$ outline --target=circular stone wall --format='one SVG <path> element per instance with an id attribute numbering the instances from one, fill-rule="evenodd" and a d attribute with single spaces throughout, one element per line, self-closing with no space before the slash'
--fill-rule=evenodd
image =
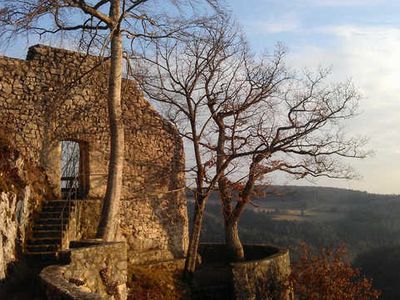
<path id="1" fill-rule="evenodd" d="M 229 267 L 232 293 L 233 298 L 246 300 L 257 299 L 280 300 L 290 300 L 290 291 L 287 287 L 286 283 L 290 272 L 290 262 L 288 250 L 269 245 L 244 245 L 245 259 L 243 262 L 231 263 L 226 262 L 225 247 L 223 244 L 202 244 L 199 250 L 202 260 L 202 265 L 224 264 Z"/>

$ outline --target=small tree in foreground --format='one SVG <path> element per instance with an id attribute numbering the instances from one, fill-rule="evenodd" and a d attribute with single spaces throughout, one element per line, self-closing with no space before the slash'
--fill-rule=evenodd
<path id="1" fill-rule="evenodd" d="M 362 276 L 359 269 L 353 267 L 348 260 L 346 248 L 342 246 L 335 249 L 329 249 L 323 248 L 316 254 L 308 245 L 300 245 L 300 257 L 296 262 L 292 264 L 292 271 L 289 280 L 289 285 L 294 291 L 294 299 L 303 300 L 364 300 L 377 299 L 381 293 L 372 287 L 372 280 Z"/>

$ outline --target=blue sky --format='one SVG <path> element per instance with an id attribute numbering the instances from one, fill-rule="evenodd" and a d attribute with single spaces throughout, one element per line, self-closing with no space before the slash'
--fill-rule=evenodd
<path id="1" fill-rule="evenodd" d="M 332 67 L 333 79 L 341 81 L 351 78 L 359 89 L 363 97 L 360 106 L 360 114 L 346 126 L 350 134 L 368 136 L 369 140 L 368 148 L 374 151 L 374 155 L 364 160 L 356 161 L 352 163 L 362 176 L 362 180 L 345 181 L 321 180 L 314 182 L 317 184 L 356 189 L 380 193 L 400 193 L 400 1 L 370 0 L 289 0 L 285 1 L 273 0 L 250 0 L 244 1 L 234 0 L 229 2 L 230 10 L 242 25 L 252 47 L 257 51 L 261 51 L 265 48 L 270 49 L 278 42 L 282 42 L 289 50 L 288 62 L 290 66 L 296 68 L 325 66 Z M 296 184 L 310 184 L 307 182 L 297 182 L 281 179 L 279 183 Z"/>
<path id="2" fill-rule="evenodd" d="M 283 42 L 289 50 L 288 63 L 292 68 L 331 66 L 334 80 L 345 80 L 351 77 L 363 96 L 360 107 L 361 114 L 346 126 L 350 134 L 368 136 L 369 140 L 368 148 L 374 151 L 374 155 L 364 160 L 351 162 L 364 179 L 348 181 L 318 180 L 315 184 L 363 190 L 379 193 L 400 193 L 400 1 L 387 0 L 246 0 L 227 0 L 228 7 L 241 24 L 253 49 L 260 52 L 266 48 L 271 50 L 277 42 Z M 6 50 L 5 55 L 24 58 L 28 45 L 35 44 L 35 40 L 20 42 Z M 283 184 L 311 184 L 308 182 L 295 182 L 288 179 L 280 179 L 276 181 L 272 177 L 272 182 Z M 62 46 L 59 42 L 55 41 L 51 45 Z"/>
<path id="3" fill-rule="evenodd" d="M 272 0 L 254 0 L 242 1 L 234 0 L 229 2 L 229 7 L 233 14 L 240 20 L 254 48 L 259 50 L 274 43 L 278 40 L 283 41 L 294 49 L 306 45 L 331 46 L 335 47 L 335 37 L 328 31 L 340 27 L 370 27 L 391 28 L 400 26 L 400 1 L 360 0 L 290 0 L 286 1 Z"/>

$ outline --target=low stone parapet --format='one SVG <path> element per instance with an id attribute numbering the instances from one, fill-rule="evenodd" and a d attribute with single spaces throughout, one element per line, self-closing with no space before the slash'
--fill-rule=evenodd
<path id="1" fill-rule="evenodd" d="M 80 299 L 116 299 L 123 300 L 127 298 L 127 248 L 125 243 L 121 242 L 102 242 L 94 240 L 90 241 L 80 241 L 79 244 L 74 244 L 79 248 L 72 248 L 62 254 L 70 262 L 64 266 L 48 266 L 39 274 L 45 286 L 47 295 L 49 300 Z"/>
<path id="2" fill-rule="evenodd" d="M 288 250 L 268 245 L 244 245 L 245 258 L 243 262 L 230 263 L 227 258 L 224 244 L 202 244 L 200 247 L 201 262 L 195 274 L 195 292 L 199 295 L 205 295 L 209 292 L 217 293 L 233 299 L 242 300 L 251 300 L 255 299 L 270 300 L 290 300 L 290 290 L 287 284 L 288 277 L 290 274 L 290 262 Z"/>
<path id="3" fill-rule="evenodd" d="M 281 249 L 275 247 L 262 245 L 245 245 L 246 261 L 235 263 L 231 263 L 234 293 L 236 299 L 243 299 L 250 300 L 254 299 L 277 300 L 290 300 L 290 291 L 287 284 L 288 277 L 290 274 L 290 265 L 289 250 Z"/>
<path id="4" fill-rule="evenodd" d="M 58 265 L 54 265 L 44 268 L 40 274 L 41 279 L 45 286 L 47 299 L 52 300 L 75 300 L 79 299 L 84 300 L 100 300 L 105 299 L 98 294 L 92 292 L 84 287 L 79 286 L 70 282 L 64 277 L 67 267 Z"/>

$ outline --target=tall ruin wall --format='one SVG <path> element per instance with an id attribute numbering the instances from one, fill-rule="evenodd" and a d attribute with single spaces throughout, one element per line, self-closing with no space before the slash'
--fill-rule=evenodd
<path id="1" fill-rule="evenodd" d="M 60 197 L 60 172 L 61 152 L 60 141 L 66 140 L 78 141 L 85 150 L 85 175 L 87 179 L 87 199 L 102 199 L 106 186 L 109 151 L 109 133 L 107 109 L 107 62 L 99 58 L 65 50 L 36 45 L 30 48 L 26 60 L 22 60 L 0 56 L 0 135 L 6 136 L 22 154 L 34 164 L 44 169 L 54 193 Z M 182 142 L 173 126 L 162 118 L 143 97 L 133 82 L 125 80 L 123 84 L 123 119 L 125 127 L 125 156 L 120 231 L 122 240 L 127 240 L 129 251 L 136 252 L 151 250 L 164 250 L 174 257 L 182 256 L 187 245 L 187 224 L 186 201 L 184 195 L 184 158 Z"/>

